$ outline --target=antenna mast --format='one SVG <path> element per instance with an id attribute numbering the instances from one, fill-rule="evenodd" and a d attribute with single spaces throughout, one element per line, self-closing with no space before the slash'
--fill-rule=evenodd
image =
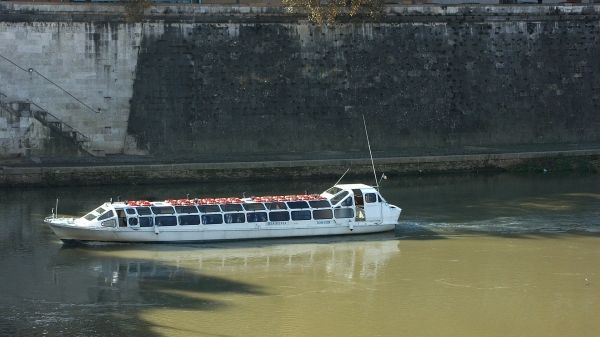
<path id="1" fill-rule="evenodd" d="M 349 172 L 350 168 L 348 168 L 344 173 L 332 187 L 336 185 L 343 179 L 345 175 Z"/>
<path id="2" fill-rule="evenodd" d="M 363 122 L 369 151 L 374 176 L 377 190 L 379 191 L 379 185 L 376 174 L 375 169 L 372 153 L 370 145 L 370 143 L 365 119 L 364 114 L 362 114 Z"/>

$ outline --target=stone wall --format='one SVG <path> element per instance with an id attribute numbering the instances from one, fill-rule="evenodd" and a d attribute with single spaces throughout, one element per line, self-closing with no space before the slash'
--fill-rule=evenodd
<path id="1" fill-rule="evenodd" d="M 109 154 L 148 154 L 147 158 L 178 161 L 208 161 L 359 157 L 366 155 L 362 115 L 366 118 L 376 156 L 395 156 L 434 153 L 495 152 L 527 146 L 531 149 L 600 143 L 600 8 L 596 6 L 521 6 L 390 7 L 379 22 L 347 22 L 323 28 L 273 9 L 222 10 L 183 7 L 177 12 L 156 6 L 149 11 L 151 20 L 143 23 L 126 23 L 114 8 L 90 17 L 67 13 L 65 5 L 54 21 L 41 21 L 0 14 L 0 53 L 19 64 L 23 69 L 0 59 L 0 90 L 21 99 L 31 99 L 93 139 L 95 147 Z M 87 108 L 27 68 L 36 70 L 93 108 Z"/>
<path id="2" fill-rule="evenodd" d="M 30 101 L 37 104 L 92 139 L 92 147 L 106 153 L 122 153 L 124 148 L 134 73 L 141 34 L 139 24 L 51 22 L 5 22 L 0 22 L 0 55 L 5 57 L 0 59 L 0 90 L 13 100 Z"/>
<path id="3" fill-rule="evenodd" d="M 50 139 L 49 131 L 28 114 L 25 115 L 12 113 L 0 105 L 0 153 L 2 153 L 2 157 L 14 158 L 30 156 L 42 153 L 46 151 L 50 153 L 49 149 L 46 149 L 44 139 Z"/>

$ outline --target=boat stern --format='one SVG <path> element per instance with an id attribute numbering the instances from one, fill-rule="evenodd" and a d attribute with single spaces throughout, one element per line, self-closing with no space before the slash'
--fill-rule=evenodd
<path id="1" fill-rule="evenodd" d="M 386 204 L 387 208 L 383 213 L 384 223 L 397 225 L 399 222 L 399 220 L 402 210 L 400 207 L 390 204 Z"/>

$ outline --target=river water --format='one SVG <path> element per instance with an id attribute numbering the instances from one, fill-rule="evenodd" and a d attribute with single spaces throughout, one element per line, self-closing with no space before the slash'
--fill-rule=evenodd
<path id="1" fill-rule="evenodd" d="M 600 176 L 551 175 L 499 175 L 489 175 L 395 178 L 383 182 L 382 195 L 405 210 L 396 232 L 348 237 L 271 240 L 202 244 L 97 244 L 65 248 L 41 221 L 60 196 L 59 213 L 81 214 L 111 197 L 132 198 L 146 197 L 165 198 L 206 195 L 229 196 L 315 192 L 326 188 L 330 181 L 169 185 L 151 186 L 115 186 L 0 190 L 0 336 L 413 336 L 599 336 L 600 327 L 600 225 Z"/>

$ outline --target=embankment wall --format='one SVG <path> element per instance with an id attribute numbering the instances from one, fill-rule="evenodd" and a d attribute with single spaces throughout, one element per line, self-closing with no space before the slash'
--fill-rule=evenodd
<path id="1" fill-rule="evenodd" d="M 0 2 L 0 91 L 10 100 L 34 101 L 89 138 L 89 152 L 106 156 L 101 161 L 119 163 L 129 156 L 136 162 L 209 162 L 361 158 L 367 156 L 362 116 L 366 117 L 375 157 L 513 152 L 521 148 L 534 151 L 584 147 L 600 142 L 600 5 L 528 6 L 390 6 L 378 20 L 356 20 L 323 27 L 308 22 L 301 15 L 287 14 L 282 8 L 182 6 L 156 6 L 149 9 L 144 22 L 128 22 L 121 7 L 113 5 L 41 5 Z M 91 159 L 74 158 L 72 149 L 61 152 L 52 146 L 51 151 L 36 150 L 36 161 L 57 163 Z M 0 137 L 43 137 L 50 132 L 10 132 L 0 129 Z M 12 117 L 0 117 L 0 128 L 27 126 Z M 1 147 L 0 159 L 27 152 Z M 0 140 L 4 144 L 46 144 L 37 140 L 16 142 Z"/>

